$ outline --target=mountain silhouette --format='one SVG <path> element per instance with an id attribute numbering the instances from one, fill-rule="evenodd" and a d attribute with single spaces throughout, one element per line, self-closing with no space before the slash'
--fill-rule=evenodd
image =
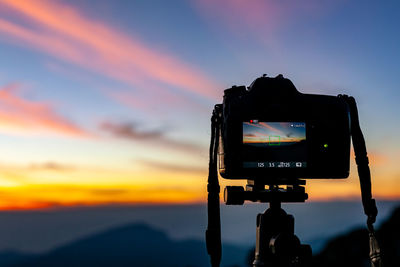
<path id="1" fill-rule="evenodd" d="M 371 265 L 369 258 L 369 238 L 367 230 L 364 228 L 362 229 L 356 229 L 346 234 L 337 237 L 330 240 L 321 252 L 313 256 L 312 267 L 370 267 Z M 399 266 L 400 252 L 400 206 L 395 208 L 390 217 L 390 218 L 383 223 L 376 232 L 376 236 L 380 245 L 383 263 L 385 267 L 390 267 Z M 247 266 L 252 266 L 254 259 L 254 247 L 248 251 L 247 261 Z"/>
<path id="2" fill-rule="evenodd" d="M 171 266 L 196 267 L 209 266 L 209 260 L 205 247 L 204 241 L 196 240 L 172 240 L 162 231 L 153 228 L 145 224 L 131 224 L 112 229 L 75 241 L 44 254 L 27 254 L 11 251 L 4 251 L 0 253 L 0 266 L 123 266 Z M 370 266 L 368 256 L 369 252 L 368 235 L 365 229 L 357 229 L 344 235 L 339 236 L 329 241 L 323 250 L 313 257 L 313 266 L 324 267 L 339 266 L 348 267 L 346 266 L 359 267 Z M 381 247 L 385 266 L 398 266 L 398 260 L 400 256 L 400 206 L 392 214 L 390 218 L 381 225 L 376 233 Z M 223 243 L 223 258 L 221 266 L 244 266 L 248 248 L 231 245 Z M 254 250 L 248 256 L 248 263 L 250 264 L 254 255 Z"/>
<path id="3" fill-rule="evenodd" d="M 371 266 L 369 260 L 369 241 L 367 229 L 357 229 L 345 235 L 340 236 L 330 241 L 324 249 L 319 254 L 314 257 L 314 266 L 320 266 L 331 267 L 335 266 L 352 267 L 367 267 Z M 384 222 L 376 233 L 381 249 L 383 262 L 384 266 L 399 266 L 400 252 L 400 207 L 397 207 L 393 212 L 390 218 L 385 222 Z"/>
<path id="4" fill-rule="evenodd" d="M 15 264 L 28 261 L 36 258 L 38 256 L 35 254 L 31 254 L 23 253 L 16 251 L 10 250 L 6 250 L 8 251 L 4 251 L 0 252 L 0 266 L 15 266 Z"/>
<path id="5" fill-rule="evenodd" d="M 34 257 L 23 257 L 17 261 L 17 256 L 13 255 L 14 262 L 9 262 L 3 266 L 56 266 L 60 267 L 67 266 L 178 266 L 196 267 L 209 266 L 209 261 L 204 242 L 197 240 L 190 240 L 178 241 L 170 239 L 164 232 L 154 229 L 147 225 L 143 224 L 131 224 L 106 231 L 71 243 L 56 249 L 48 253 Z M 223 245 L 223 264 L 220 266 L 244 266 L 247 249 L 232 245 Z"/>

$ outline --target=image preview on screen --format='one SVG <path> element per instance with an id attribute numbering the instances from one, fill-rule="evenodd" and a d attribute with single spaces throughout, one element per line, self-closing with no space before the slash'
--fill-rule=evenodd
<path id="1" fill-rule="evenodd" d="M 243 168 L 305 168 L 307 164 L 306 125 L 305 122 L 267 122 L 255 120 L 250 120 L 243 123 L 243 148 L 242 152 L 243 158 Z"/>

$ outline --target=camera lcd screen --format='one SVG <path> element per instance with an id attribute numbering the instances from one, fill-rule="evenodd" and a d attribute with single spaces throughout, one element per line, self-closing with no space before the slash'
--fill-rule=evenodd
<path id="1" fill-rule="evenodd" d="M 242 150 L 243 168 L 307 168 L 306 122 L 266 122 L 255 120 L 250 120 L 243 123 L 243 143 Z"/>

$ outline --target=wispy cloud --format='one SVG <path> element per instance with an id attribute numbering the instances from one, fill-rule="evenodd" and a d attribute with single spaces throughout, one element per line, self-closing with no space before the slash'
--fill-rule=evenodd
<path id="1" fill-rule="evenodd" d="M 217 19 L 233 31 L 237 31 L 253 29 L 252 31 L 256 31 L 265 32 L 265 30 L 273 30 L 277 28 L 281 22 L 281 18 L 283 11 L 281 7 L 280 1 L 258 0 L 243 1 L 241 0 L 222 0 L 218 1 L 208 0 L 194 0 L 195 3 L 198 9 L 207 16 Z"/>
<path id="2" fill-rule="evenodd" d="M 188 173 L 205 175 L 207 171 L 207 166 L 201 167 L 195 166 L 191 166 L 180 164 L 182 165 L 163 162 L 153 160 L 143 159 L 142 160 L 138 160 L 136 161 L 144 165 L 145 167 L 153 169 L 158 169 L 162 171 L 167 171 L 175 173 Z"/>
<path id="3" fill-rule="evenodd" d="M 125 123 L 119 124 L 112 122 L 108 121 L 100 124 L 100 129 L 104 130 L 112 134 L 113 136 L 132 140 L 158 139 L 162 137 L 163 133 L 162 132 L 158 130 L 148 131 L 139 131 L 134 123 Z"/>
<path id="4" fill-rule="evenodd" d="M 260 122 L 256 124 L 251 123 L 247 122 L 243 123 L 251 127 L 258 128 L 264 130 L 271 131 L 275 133 L 280 133 L 278 134 L 284 135 L 285 133 L 278 129 L 272 126 L 267 123 L 263 122 Z M 266 135 L 264 134 L 260 133 L 262 134 L 260 135 Z"/>
<path id="5" fill-rule="evenodd" d="M 158 118 L 163 119 L 174 112 L 178 112 L 181 113 L 183 109 L 187 112 L 192 112 L 193 114 L 200 115 L 209 116 L 210 112 L 210 107 L 198 102 L 188 100 L 188 99 L 176 94 L 166 92 L 160 90 L 157 94 L 157 98 L 153 92 L 142 92 L 139 94 L 125 89 L 121 89 L 110 92 L 105 92 L 109 97 L 129 108 L 135 111 L 140 111 L 147 115 L 153 115 Z"/>
<path id="6" fill-rule="evenodd" d="M 17 95 L 19 85 L 15 84 L 8 85 L 0 89 L 0 131 L 5 133 L 28 134 L 40 134 L 47 133 L 84 137 L 90 136 L 86 131 L 59 114 L 58 115 L 50 103 L 33 101 L 22 98 Z"/>
<path id="7" fill-rule="evenodd" d="M 33 164 L 29 165 L 29 169 L 34 170 L 42 170 L 61 171 L 70 171 L 76 169 L 74 166 L 60 163 L 53 161 L 46 161 L 48 162 L 38 163 L 31 163 Z"/>
<path id="8" fill-rule="evenodd" d="M 113 137 L 120 138 L 132 141 L 146 141 L 154 143 L 165 149 L 176 150 L 190 153 L 194 153 L 198 154 L 206 150 L 202 146 L 187 142 L 172 139 L 166 136 L 164 131 L 160 130 L 140 130 L 136 124 L 128 122 L 122 123 L 107 121 L 100 124 L 99 128 L 107 132 L 113 136 Z"/>
<path id="9" fill-rule="evenodd" d="M 186 91 L 211 99 L 217 97 L 221 87 L 200 70 L 174 56 L 151 47 L 132 35 L 128 35 L 101 21 L 89 18 L 79 10 L 56 1 L 14 1 L 2 0 L 0 4 L 22 15 L 33 23 L 28 25 L 21 23 L 16 24 L 10 20 L 0 19 L 0 32 L 12 38 L 22 45 L 26 45 L 63 60 L 136 87 L 146 88 L 150 90 L 158 90 L 156 85 L 163 84 Z"/>
<path id="10" fill-rule="evenodd" d="M 294 1 L 258 0 L 221 0 L 217 1 L 209 0 L 193 0 L 194 6 L 198 11 L 215 25 L 221 25 L 232 33 L 236 34 L 247 39 L 250 38 L 262 43 L 266 44 L 275 49 L 279 49 L 277 40 L 280 36 L 280 32 L 284 31 L 289 24 L 293 24 L 304 18 L 317 17 L 325 13 L 326 10 L 332 9 L 333 5 L 340 1 L 334 1 L 335 3 L 327 1 L 316 0 Z"/>

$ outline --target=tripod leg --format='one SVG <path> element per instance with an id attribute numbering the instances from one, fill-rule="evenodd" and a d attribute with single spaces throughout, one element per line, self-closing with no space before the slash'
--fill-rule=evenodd
<path id="1" fill-rule="evenodd" d="M 253 267 L 258 267 L 265 266 L 264 264 L 263 255 L 265 255 L 265 253 L 261 253 L 266 249 L 262 246 L 265 246 L 265 241 L 264 243 L 263 237 L 261 233 L 261 228 L 260 226 L 261 222 L 261 218 L 263 214 L 258 214 L 257 217 L 256 239 L 255 258 L 255 259 L 253 262 Z"/>

